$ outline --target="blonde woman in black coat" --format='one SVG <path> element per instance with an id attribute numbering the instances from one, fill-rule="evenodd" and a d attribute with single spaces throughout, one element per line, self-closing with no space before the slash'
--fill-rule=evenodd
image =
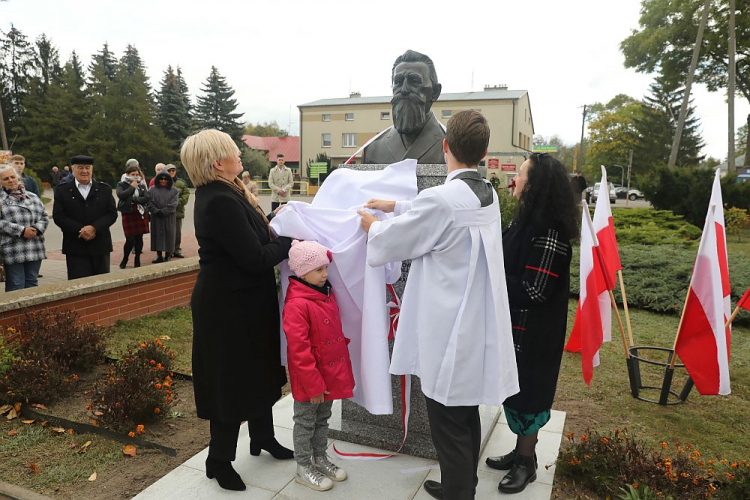
<path id="1" fill-rule="evenodd" d="M 279 312 L 274 267 L 288 256 L 291 240 L 273 236 L 265 216 L 258 206 L 257 200 L 237 177 L 242 170 L 240 151 L 228 134 L 215 130 L 204 130 L 186 138 L 181 150 L 181 159 L 196 189 L 194 212 L 195 233 L 199 246 L 200 270 L 191 300 L 194 327 L 193 348 L 193 376 L 197 415 L 210 421 L 211 438 L 206 466 L 207 477 L 216 478 L 223 489 L 244 490 L 246 485 L 230 463 L 234 460 L 240 423 L 247 420 L 251 440 L 250 453 L 257 456 L 264 449 L 277 459 L 292 459 L 293 452 L 279 444 L 274 437 L 272 406 L 281 396 L 281 388 L 287 381 L 280 359 Z"/>

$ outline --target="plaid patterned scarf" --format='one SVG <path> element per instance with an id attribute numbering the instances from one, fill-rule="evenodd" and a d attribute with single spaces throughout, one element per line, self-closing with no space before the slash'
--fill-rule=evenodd
<path id="1" fill-rule="evenodd" d="M 7 189 L 3 188 L 9 196 L 19 201 L 21 201 L 27 198 L 25 191 L 25 187 L 23 183 L 19 183 L 18 188 L 12 191 Z"/>

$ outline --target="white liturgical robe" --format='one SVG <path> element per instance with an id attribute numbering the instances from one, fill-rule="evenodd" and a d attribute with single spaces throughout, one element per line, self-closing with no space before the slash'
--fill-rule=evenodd
<path id="1" fill-rule="evenodd" d="M 352 340 L 349 346 L 355 380 L 354 401 L 374 414 L 389 414 L 393 413 L 388 345 L 389 318 L 385 284 L 397 281 L 401 272 L 401 262 L 391 262 L 372 268 L 366 264 L 367 234 L 361 229 L 358 211 L 370 198 L 410 200 L 416 196 L 416 160 L 406 160 L 377 171 L 356 171 L 344 168 L 338 169 L 328 177 L 311 204 L 292 201 L 271 220 L 271 227 L 279 235 L 304 240 L 314 240 L 330 249 L 334 258 L 328 270 L 328 278 L 335 294 L 345 335 Z M 286 260 L 281 264 L 282 306 L 285 298 L 290 273 Z M 282 361 L 286 365 L 286 339 L 282 331 Z M 392 214 L 379 214 L 382 219 L 393 218 Z"/>
<path id="2" fill-rule="evenodd" d="M 519 390 L 504 269 L 499 204 L 495 193 L 492 205 L 481 208 L 479 199 L 466 183 L 450 176 L 444 185 L 424 190 L 411 202 L 397 202 L 394 218 L 373 223 L 370 228 L 367 255 L 368 265 L 379 266 L 389 262 L 412 259 L 404 295 L 390 368 L 392 375 L 414 374 L 420 377 L 423 392 L 428 397 L 446 406 L 499 405 Z"/>

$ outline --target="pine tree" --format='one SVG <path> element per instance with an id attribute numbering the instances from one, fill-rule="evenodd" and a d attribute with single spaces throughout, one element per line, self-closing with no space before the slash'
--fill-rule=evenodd
<path id="1" fill-rule="evenodd" d="M 59 76 L 62 70 L 59 59 L 59 51 L 52 43 L 50 39 L 45 34 L 41 34 L 36 40 L 36 63 L 37 75 L 41 80 L 42 86 L 46 89 L 55 77 Z"/>
<path id="2" fill-rule="evenodd" d="M 105 43 L 101 52 L 93 55 L 88 69 L 90 74 L 87 84 L 87 88 L 89 95 L 105 96 L 108 92 L 109 83 L 114 80 L 117 66 L 117 61 L 109 48 L 107 43 Z"/>
<path id="3" fill-rule="evenodd" d="M 155 124 L 155 106 L 145 72 L 145 68 L 135 47 L 129 46 L 123 56 L 114 68 L 114 72 L 110 78 L 106 55 L 108 50 L 105 44 L 105 49 L 92 64 L 92 73 L 88 88 L 94 111 L 85 136 L 85 144 L 89 153 L 95 158 L 97 179 L 108 181 L 119 179 L 126 160 L 130 158 L 136 158 L 145 166 L 168 160 L 174 154 L 162 132 Z"/>
<path id="4" fill-rule="evenodd" d="M 635 127 L 638 135 L 634 152 L 634 162 L 643 165 L 667 164 L 671 151 L 672 144 L 679 117 L 680 109 L 684 94 L 684 89 L 670 84 L 664 77 L 660 76 L 650 87 L 650 95 L 645 97 L 642 102 L 642 116 L 635 120 Z M 690 104 L 687 110 L 686 117 L 677 157 L 676 165 L 682 167 L 699 165 L 706 156 L 699 153 L 705 144 L 700 135 L 700 121 L 694 114 L 694 107 Z"/>
<path id="5" fill-rule="evenodd" d="M 19 123 L 24 111 L 23 100 L 29 92 L 29 84 L 35 70 L 35 57 L 34 48 L 25 35 L 11 24 L 11 29 L 6 33 L 0 32 L 0 84 L 0 98 L 7 130 L 11 130 Z M 13 142 L 11 137 L 8 137 L 9 142 Z"/>
<path id="6" fill-rule="evenodd" d="M 175 150 L 179 149 L 182 142 L 192 131 L 192 121 L 190 113 L 190 105 L 188 97 L 183 91 L 187 86 L 181 78 L 178 67 L 178 74 L 169 66 L 161 82 L 161 90 L 157 96 L 158 118 L 157 123 L 170 142 L 170 147 Z"/>
<path id="7" fill-rule="evenodd" d="M 220 130 L 230 135 L 240 147 L 245 126 L 239 121 L 243 114 L 234 112 L 238 105 L 236 99 L 231 98 L 235 92 L 227 83 L 225 78 L 221 76 L 216 68 L 212 66 L 211 72 L 202 89 L 204 96 L 198 96 L 196 110 L 194 117 L 197 128 L 202 129 L 212 128 Z"/>

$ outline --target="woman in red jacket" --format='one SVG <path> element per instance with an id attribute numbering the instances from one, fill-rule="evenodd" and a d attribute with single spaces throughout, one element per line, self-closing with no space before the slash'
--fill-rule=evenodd
<path id="1" fill-rule="evenodd" d="M 290 277 L 283 312 L 283 325 L 288 345 L 288 367 L 294 402 L 294 422 L 293 437 L 295 458 L 297 462 L 296 482 L 322 492 L 333 487 L 332 481 L 344 481 L 347 477 L 346 471 L 331 463 L 326 454 L 328 422 L 330 417 L 333 400 L 351 398 L 355 384 L 348 348 L 349 339 L 344 336 L 339 312 L 330 284 L 327 280 L 327 268 L 332 259 L 331 251 L 313 241 L 293 241 L 289 254 L 289 266 L 296 276 Z"/>

